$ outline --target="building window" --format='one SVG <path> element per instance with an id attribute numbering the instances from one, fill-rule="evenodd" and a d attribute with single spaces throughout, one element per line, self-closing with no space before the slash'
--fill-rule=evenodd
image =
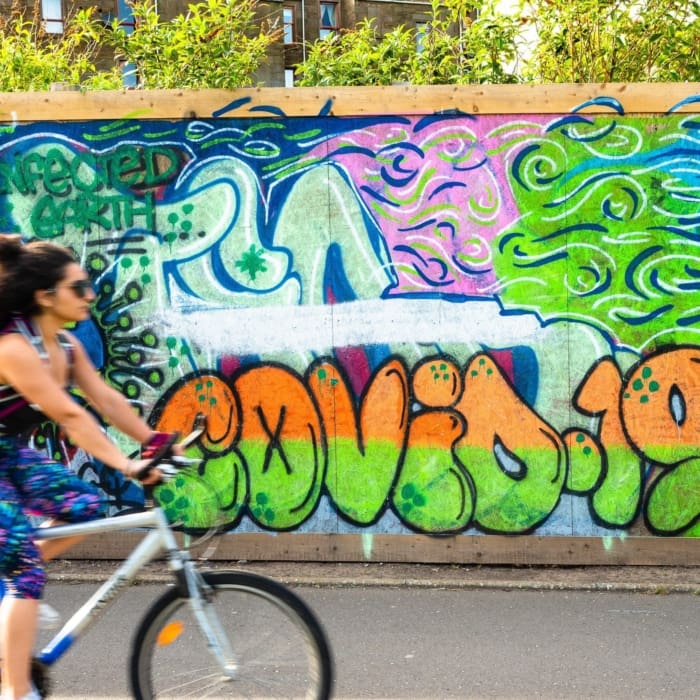
<path id="1" fill-rule="evenodd" d="M 45 30 L 48 34 L 62 34 L 65 29 L 65 23 L 71 18 L 66 12 L 64 0 L 41 0 L 41 15 Z M 95 18 L 99 18 L 108 26 L 117 16 L 122 17 L 127 14 L 131 21 L 130 25 L 133 29 L 133 15 L 127 0 L 102 0 L 99 5 L 95 6 Z M 69 5 L 69 10 L 71 14 L 77 10 Z M 76 9 L 84 9 L 80 6 Z"/>
<path id="2" fill-rule="evenodd" d="M 285 69 L 284 74 L 284 87 L 289 88 L 294 87 L 294 69 Z"/>
<path id="3" fill-rule="evenodd" d="M 110 26 L 118 15 L 116 4 L 113 2 L 103 2 L 97 8 L 96 12 L 105 25 Z"/>
<path id="4" fill-rule="evenodd" d="M 416 25 L 415 35 L 416 41 L 416 49 L 417 53 L 421 53 L 424 50 L 426 37 L 429 30 L 429 24 L 426 22 L 417 22 Z"/>
<path id="5" fill-rule="evenodd" d="M 62 4 L 62 0 L 42 0 L 41 5 L 41 15 L 45 31 L 50 34 L 62 34 L 64 30 L 64 17 Z"/>
<path id="6" fill-rule="evenodd" d="M 128 35 L 132 34 L 135 28 L 135 20 L 129 0 L 117 0 L 115 4 L 116 15 L 119 20 L 119 27 Z M 124 86 L 128 88 L 135 88 L 138 84 L 138 78 L 136 65 L 131 63 L 121 63 L 122 79 Z M 103 3 L 103 8 L 107 3 Z"/>
<path id="7" fill-rule="evenodd" d="M 339 28 L 338 19 L 338 4 L 334 2 L 321 2 L 320 7 L 321 12 L 320 31 L 319 38 L 324 38 L 335 31 Z"/>
<path id="8" fill-rule="evenodd" d="M 131 34 L 135 27 L 135 21 L 129 0 L 117 0 L 115 10 L 117 18 L 118 17 L 120 26 L 127 34 Z"/>
<path id="9" fill-rule="evenodd" d="M 294 31 L 295 9 L 293 6 L 283 6 L 283 36 L 285 45 L 294 43 Z"/>

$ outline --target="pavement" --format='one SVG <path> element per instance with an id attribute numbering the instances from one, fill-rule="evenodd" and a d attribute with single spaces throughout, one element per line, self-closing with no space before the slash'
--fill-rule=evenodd
<path id="1" fill-rule="evenodd" d="M 203 569 L 242 569 L 271 577 L 291 586 L 307 586 L 360 587 L 364 586 L 472 589 L 609 591 L 660 594 L 682 593 L 700 595 L 700 566 L 517 566 L 352 562 L 220 561 L 203 562 Z M 48 581 L 69 582 L 97 582 L 105 580 L 120 562 L 106 560 L 56 560 L 47 565 Z M 166 562 L 157 561 L 148 565 L 138 576 L 136 583 L 161 582 L 169 580 Z"/>

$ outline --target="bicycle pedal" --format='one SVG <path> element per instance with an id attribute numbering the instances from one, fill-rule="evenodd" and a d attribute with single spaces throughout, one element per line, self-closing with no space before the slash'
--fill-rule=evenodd
<path id="1" fill-rule="evenodd" d="M 46 603 L 40 603 L 38 613 L 38 624 L 40 629 L 45 630 L 50 630 L 58 628 L 61 622 L 61 615 L 52 607 Z"/>

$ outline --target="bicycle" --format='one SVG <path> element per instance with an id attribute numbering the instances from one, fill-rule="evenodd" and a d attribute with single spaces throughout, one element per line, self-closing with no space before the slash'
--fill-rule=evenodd
<path id="1" fill-rule="evenodd" d="M 241 698 L 303 698 L 325 700 L 331 696 L 333 677 L 331 650 L 323 629 L 312 610 L 297 594 L 273 579 L 240 570 L 201 571 L 186 549 L 178 546 L 176 535 L 162 508 L 156 504 L 145 511 L 96 521 L 37 529 L 36 538 L 44 540 L 145 528 L 149 531 L 108 579 L 71 617 L 33 659 L 32 678 L 42 699 L 50 695 L 49 670 L 127 586 L 144 566 L 164 554 L 174 578 L 171 585 L 147 610 L 133 636 L 128 667 L 131 690 L 137 700 L 192 697 Z M 186 465 L 199 461 L 167 454 L 153 462 L 170 478 Z M 198 430 L 180 443 L 184 446 L 196 438 Z"/>

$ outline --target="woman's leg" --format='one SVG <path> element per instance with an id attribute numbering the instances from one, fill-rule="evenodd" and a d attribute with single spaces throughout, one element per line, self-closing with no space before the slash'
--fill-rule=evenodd
<path id="1" fill-rule="evenodd" d="M 24 465 L 21 482 L 18 487 L 25 499 L 25 509 L 31 514 L 48 516 L 52 518 L 41 527 L 91 520 L 100 517 L 104 510 L 102 500 L 95 487 L 83 481 L 63 464 L 48 459 L 28 447 L 20 451 L 20 459 Z M 44 563 L 54 558 L 82 539 L 82 536 L 57 540 L 48 540 L 37 543 Z"/>
<path id="2" fill-rule="evenodd" d="M 30 671 L 31 659 L 36 630 L 38 600 L 15 598 L 8 595 L 4 597 L 0 610 L 0 641 L 3 650 L 2 667 L 2 686 L 3 698 L 22 698 L 31 691 Z"/>
<path id="3" fill-rule="evenodd" d="M 6 590 L 0 609 L 0 640 L 2 644 L 2 685 L 4 698 L 20 698 L 30 692 L 30 675 L 31 655 L 36 629 L 38 602 L 43 590 L 45 578 L 38 550 L 33 540 L 33 528 L 24 513 L 8 480 L 0 478 L 0 569 L 5 577 Z"/>
<path id="4" fill-rule="evenodd" d="M 44 540 L 37 543 L 43 562 L 47 562 L 55 558 L 65 551 L 84 539 L 84 536 L 73 536 L 75 537 L 50 540 Z M 56 520 L 50 520 L 43 523 L 40 527 L 49 527 L 66 524 L 66 521 Z"/>
<path id="5" fill-rule="evenodd" d="M 35 636 L 38 602 L 42 595 L 45 581 L 42 556 L 34 540 L 32 527 L 26 514 L 43 515 L 62 522 L 77 522 L 98 518 L 103 510 L 102 501 L 95 487 L 82 481 L 62 464 L 52 461 L 30 448 L 16 448 L 0 458 L 0 571 L 6 576 L 7 590 L 2 606 L 2 622 L 3 660 L 2 665 L 3 691 L 7 696 L 20 698 L 30 690 L 31 655 Z M 64 542 L 47 550 L 47 555 L 61 551 L 69 542 Z"/>

